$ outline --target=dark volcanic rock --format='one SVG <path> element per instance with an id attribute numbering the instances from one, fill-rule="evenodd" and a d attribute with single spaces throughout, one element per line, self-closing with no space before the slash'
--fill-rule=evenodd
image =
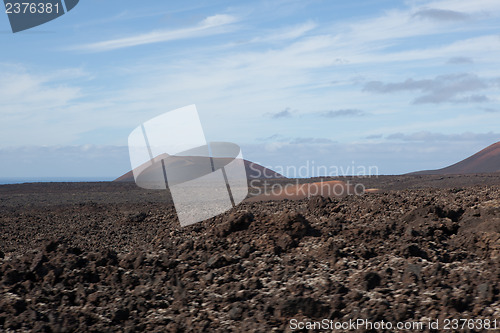
<path id="1" fill-rule="evenodd" d="M 277 310 L 279 317 L 285 317 L 294 316 L 298 314 L 302 314 L 310 318 L 321 318 L 326 316 L 329 311 L 329 307 L 316 299 L 308 297 L 299 297 L 297 298 L 289 298 L 283 301 L 280 305 Z"/>
<path id="2" fill-rule="evenodd" d="M 234 213 L 229 216 L 218 226 L 216 231 L 218 236 L 226 236 L 234 232 L 244 230 L 248 228 L 250 224 L 254 219 L 253 213 L 243 212 L 245 213 Z"/>
<path id="3" fill-rule="evenodd" d="M 365 274 L 364 279 L 364 286 L 367 291 L 371 290 L 381 285 L 381 279 L 380 275 L 374 272 L 369 272 Z"/>
<path id="4" fill-rule="evenodd" d="M 130 222 L 136 223 L 138 222 L 142 222 L 149 216 L 144 212 L 141 212 L 137 213 L 133 213 L 128 216 L 127 220 Z"/>
<path id="5" fill-rule="evenodd" d="M 408 245 L 403 245 L 402 254 L 404 256 L 407 258 L 412 257 L 417 257 L 424 258 L 424 259 L 428 257 L 426 252 L 419 247 L 418 244 L 410 244 Z"/>
<path id="6" fill-rule="evenodd" d="M 291 319 L 310 320 L 330 319 L 342 322 L 359 319 L 375 321 L 418 321 L 424 318 L 498 319 L 500 315 L 500 186 L 457 186 L 457 178 L 450 177 L 439 181 L 452 185 L 441 189 L 432 188 L 390 191 L 331 199 L 319 197 L 295 201 L 244 203 L 222 215 L 185 228 L 179 227 L 173 206 L 160 191 L 144 191 L 127 184 L 37 184 L 0 187 L 0 332 L 136 332 L 140 331 L 207 332 L 287 332 Z M 403 178 L 396 176 L 388 179 L 396 185 L 423 182 L 423 178 Z M 482 179 L 489 185 L 494 177 L 483 175 Z"/>
<path id="7" fill-rule="evenodd" d="M 293 238 L 299 239 L 306 235 L 311 229 L 310 225 L 306 218 L 302 215 L 297 213 L 288 213 L 280 216 L 276 218 L 275 222 L 280 230 L 283 230 L 285 233 Z"/>

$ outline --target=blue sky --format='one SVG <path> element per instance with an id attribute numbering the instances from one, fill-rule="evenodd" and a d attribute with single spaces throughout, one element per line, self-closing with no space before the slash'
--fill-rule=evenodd
<path id="1" fill-rule="evenodd" d="M 182 2 L 110 0 L 85 0 L 64 16 L 28 31 L 12 34 L 6 14 L 0 16 L 0 39 L 3 46 L 0 58 L 0 176 L 5 177 L 117 177 L 130 169 L 127 147 L 128 134 L 139 124 L 164 112 L 190 104 L 196 104 L 209 141 L 230 141 L 240 145 L 246 158 L 277 169 L 315 164 L 330 167 L 377 166 L 381 174 L 394 174 L 446 166 L 500 140 L 500 4 L 499 0 L 403 1 L 363 1 L 347 2 L 314 0 L 246 1 L 186 1 Z"/>

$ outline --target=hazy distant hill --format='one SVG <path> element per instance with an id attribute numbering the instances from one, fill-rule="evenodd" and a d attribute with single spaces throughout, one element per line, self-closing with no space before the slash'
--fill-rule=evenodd
<path id="1" fill-rule="evenodd" d="M 411 173 L 413 175 L 421 175 L 444 174 L 466 174 L 485 173 L 500 172 L 500 141 L 491 145 L 477 153 L 459 162 L 445 168 L 434 170 L 427 170 Z"/>

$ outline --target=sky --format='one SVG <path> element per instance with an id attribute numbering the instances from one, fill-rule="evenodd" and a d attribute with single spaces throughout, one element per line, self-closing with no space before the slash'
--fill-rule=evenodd
<path id="1" fill-rule="evenodd" d="M 196 103 L 207 141 L 227 141 L 239 144 L 245 158 L 293 176 L 317 176 L 315 170 L 342 170 L 349 175 L 375 166 L 379 174 L 400 174 L 419 170 L 440 168 L 456 162 L 500 140 L 500 0 L 389 1 L 365 0 L 346 2 L 324 0 L 230 1 L 174 1 L 83 0 L 70 12 L 46 24 L 13 34 L 6 14 L 0 15 L 0 177 L 87 177 L 98 179 L 118 177 L 130 169 L 127 142 L 130 132 L 142 123 L 168 111 Z"/>

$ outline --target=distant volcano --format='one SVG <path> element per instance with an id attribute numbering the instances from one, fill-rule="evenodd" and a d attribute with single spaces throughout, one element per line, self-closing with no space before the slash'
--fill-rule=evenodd
<path id="1" fill-rule="evenodd" d="M 485 173 L 500 172 L 500 141 L 491 145 L 477 153 L 459 162 L 445 168 L 434 170 L 427 170 L 410 173 L 412 175 L 425 175 L 448 174 L 472 174 Z"/>
<path id="2" fill-rule="evenodd" d="M 274 171 L 256 163 L 246 160 L 244 160 L 244 163 L 248 179 L 269 179 L 286 178 L 286 177 Z M 114 180 L 116 182 L 134 182 L 134 178 L 133 171 L 130 171 L 125 174 Z M 181 161 L 185 167 L 192 165 L 197 163 L 197 157 L 184 156 Z M 213 158 L 215 164 L 226 165 L 229 161 L 229 159 L 223 158 Z M 179 159 L 177 159 L 176 163 L 179 163 Z"/>

